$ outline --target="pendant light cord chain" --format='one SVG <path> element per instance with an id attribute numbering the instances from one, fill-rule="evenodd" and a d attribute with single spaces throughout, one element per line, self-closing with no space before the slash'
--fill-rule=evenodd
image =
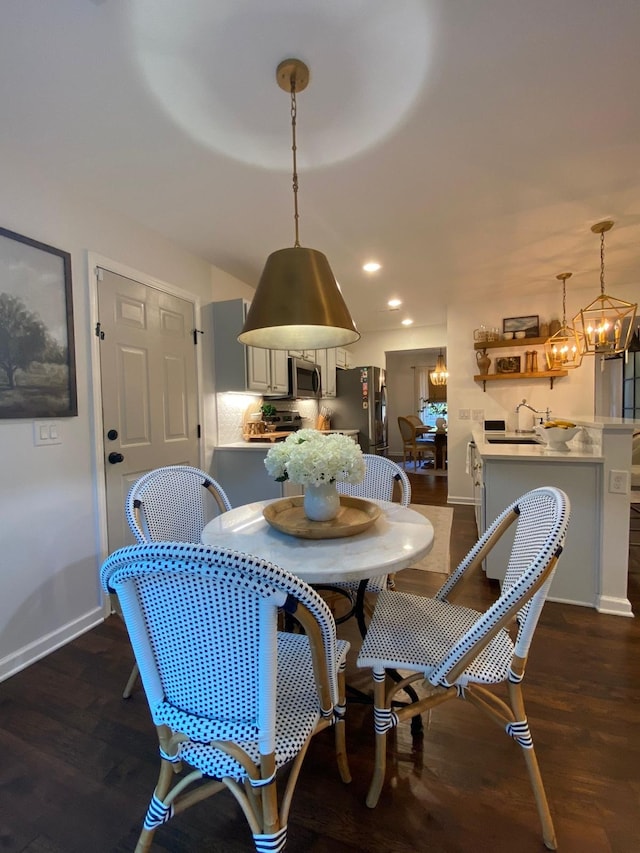
<path id="1" fill-rule="evenodd" d="M 604 283 L 604 244 L 605 240 L 603 231 L 601 234 L 601 247 L 600 256 L 601 262 L 600 275 L 600 279 L 601 293 L 603 296 L 605 292 Z"/>
<path id="2" fill-rule="evenodd" d="M 563 280 L 563 331 L 567 332 L 566 331 L 566 280 Z"/>
<path id="3" fill-rule="evenodd" d="M 296 139 L 296 127 L 297 107 L 295 89 L 295 78 L 291 78 L 291 109 L 292 141 L 293 180 L 294 208 L 295 238 L 294 247 L 300 247 L 299 235 L 298 187 L 297 162 L 296 154 L 297 150 Z"/>

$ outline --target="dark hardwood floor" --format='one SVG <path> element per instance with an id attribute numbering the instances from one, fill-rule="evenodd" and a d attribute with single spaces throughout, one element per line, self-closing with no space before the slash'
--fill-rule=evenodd
<path id="1" fill-rule="evenodd" d="M 143 692 L 139 686 L 129 702 L 119 698 L 131 668 L 131 654 L 122 621 L 115 617 L 0 685 L 0 850 L 10 853 L 121 853 L 132 850 L 156 779 L 157 747 Z M 407 723 L 390 736 L 387 780 L 378 807 L 372 811 L 363 804 L 372 769 L 373 739 L 371 707 L 352 703 L 348 711 L 348 743 L 353 782 L 347 787 L 340 783 L 332 752 L 332 732 L 324 732 L 312 742 L 297 788 L 290 817 L 288 850 L 315 853 L 387 853 L 491 851 L 497 853 L 525 853 L 543 850 L 537 815 L 519 748 L 491 722 L 461 701 L 431 711 L 422 739 L 412 739 Z M 640 849 L 640 630 L 638 620 L 601 615 L 593 610 L 547 602 L 530 655 L 525 687 L 529 718 L 561 850 L 567 853 L 637 853 Z M 245 852 L 253 849 L 250 833 L 234 799 L 225 792 L 189 810 L 156 832 L 154 850 L 175 853 L 206 851 Z M 451 561 L 457 562 L 476 539 L 473 508 L 455 506 Z M 415 503 L 445 504 L 447 479 L 427 473 L 410 475 Z M 443 576 L 410 570 L 398 574 L 397 587 L 427 594 L 435 590 Z M 480 574 L 466 583 L 463 599 L 471 605 L 483 608 L 497 592 Z M 630 597 L 636 613 L 640 602 L 639 547 L 630 553 Z M 351 667 L 349 675 L 356 685 L 368 690 L 368 675 Z M 349 636 L 357 645 L 357 634 L 349 626 Z"/>

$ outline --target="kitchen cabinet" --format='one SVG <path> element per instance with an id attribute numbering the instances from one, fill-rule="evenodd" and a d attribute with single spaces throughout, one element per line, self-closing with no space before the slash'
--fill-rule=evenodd
<path id="1" fill-rule="evenodd" d="M 472 435 L 474 447 L 469 448 L 469 473 L 474 475 L 474 495 L 481 505 L 479 533 L 497 517 L 509 503 L 530 489 L 542 486 L 556 486 L 567 493 L 571 502 L 571 517 L 564 550 L 550 588 L 549 599 L 580 605 L 591 606 L 606 614 L 633 616 L 628 594 L 629 496 L 611 489 L 612 472 L 623 470 L 631 455 L 632 423 L 616 418 L 597 418 L 592 421 L 577 422 L 582 431 L 561 452 L 541 443 L 523 444 L 519 435 L 505 433 L 508 443 L 492 443 L 494 436 L 485 433 L 478 424 L 473 427 Z M 513 537 L 512 528 L 484 561 L 488 578 L 504 579 L 508 547 Z M 481 469 L 476 468 L 474 456 L 481 462 Z"/>
<path id="2" fill-rule="evenodd" d="M 551 391 L 555 379 L 568 376 L 568 370 L 557 369 L 559 370 L 539 370 L 535 372 L 501 373 L 482 374 L 474 375 L 474 381 L 481 382 L 486 392 L 486 381 L 504 381 L 540 379 L 549 379 Z M 520 349 L 543 346 L 548 338 L 526 338 L 518 340 L 500 340 L 488 342 L 479 342 L 474 344 L 474 350 L 479 351 L 484 351 L 507 347 Z M 544 353 L 541 354 L 544 364 Z"/>
<path id="3" fill-rule="evenodd" d="M 316 350 L 316 362 L 320 367 L 321 371 L 322 391 L 322 398 L 336 398 L 336 348 L 328 348 L 330 349 Z"/>
<path id="4" fill-rule="evenodd" d="M 255 392 L 267 396 L 282 396 L 288 394 L 288 355 L 286 350 L 269 350 L 242 345 L 237 339 L 244 323 L 249 304 L 242 298 L 213 303 L 213 340 L 216 392 Z"/>
<path id="5" fill-rule="evenodd" d="M 311 362 L 312 363 L 317 363 L 316 359 L 317 357 L 317 350 L 312 350 L 305 349 L 303 350 L 289 350 L 288 353 L 290 357 L 300 358 Z"/>
<path id="6" fill-rule="evenodd" d="M 336 348 L 336 367 L 339 369 L 351 369 L 350 355 L 349 351 L 343 348 Z"/>
<path id="7" fill-rule="evenodd" d="M 601 504 L 599 497 L 602 465 L 587 460 L 578 462 L 555 458 L 546 460 L 542 458 L 532 461 L 488 457 L 483 460 L 484 508 L 486 523 L 492 522 L 508 504 L 531 489 L 551 485 L 563 489 L 568 495 L 571 502 L 571 519 L 562 556 L 550 588 L 549 599 L 587 606 L 596 606 L 598 593 L 598 564 Z M 485 560 L 486 576 L 503 581 L 513 537 L 512 529 L 503 538 Z"/>

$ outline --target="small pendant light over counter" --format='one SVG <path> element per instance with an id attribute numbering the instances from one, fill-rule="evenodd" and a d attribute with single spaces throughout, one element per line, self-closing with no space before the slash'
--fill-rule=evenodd
<path id="1" fill-rule="evenodd" d="M 600 253 L 600 280 L 601 294 L 573 318 L 574 325 L 584 334 L 584 355 L 598 354 L 608 356 L 623 352 L 628 348 L 633 332 L 637 305 L 605 294 L 604 279 L 604 234 L 613 227 L 613 221 L 607 220 L 592 225 L 591 231 L 600 235 L 601 248 Z"/>
<path id="2" fill-rule="evenodd" d="M 289 59 L 280 63 L 276 72 L 277 84 L 291 95 L 291 107 L 295 240 L 294 246 L 273 252 L 268 257 L 241 333 L 237 338 L 242 344 L 269 349 L 320 349 L 341 346 L 357 341 L 360 337 L 326 257 L 322 252 L 300 246 L 299 238 L 298 185 L 296 150 L 296 120 L 297 114 L 296 93 L 305 89 L 309 81 L 309 69 L 298 59 Z"/>
<path id="3" fill-rule="evenodd" d="M 557 274 L 556 278 L 562 282 L 563 292 L 562 325 L 558 331 L 546 340 L 544 346 L 547 365 L 549 370 L 559 369 L 576 368 L 581 365 L 584 351 L 584 339 L 582 333 L 577 331 L 573 326 L 566 324 L 566 280 L 572 276 L 571 271 Z"/>

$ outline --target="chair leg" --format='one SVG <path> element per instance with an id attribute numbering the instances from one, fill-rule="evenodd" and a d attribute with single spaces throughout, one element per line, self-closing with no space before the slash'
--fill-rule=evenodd
<path id="1" fill-rule="evenodd" d="M 391 710 L 386 695 L 386 677 L 384 669 L 373 669 L 374 687 L 374 711 L 375 733 L 375 763 L 373 776 L 366 799 L 366 804 L 369 808 L 373 808 L 377 805 L 385 779 L 386 767 L 387 730 L 395 725 L 395 716 Z"/>
<path id="2" fill-rule="evenodd" d="M 508 682 L 509 697 L 513 712 L 517 721 L 522 721 L 528 735 L 528 740 L 526 744 L 516 738 L 521 746 L 531 783 L 542 828 L 543 840 L 546 847 L 551 850 L 557 850 L 557 843 L 555 831 L 537 759 L 528 726 L 521 687 L 519 683 Z"/>
<path id="3" fill-rule="evenodd" d="M 122 696 L 125 700 L 126 699 L 130 698 L 132 692 L 139 674 L 139 669 L 137 663 L 134 663 L 134 665 L 124 690 Z"/>
<path id="4" fill-rule="evenodd" d="M 147 853 L 151 848 L 152 841 L 157 827 L 163 822 L 161 818 L 155 822 L 149 819 L 155 803 L 161 803 L 168 794 L 174 775 L 174 770 L 170 762 L 162 759 L 159 777 L 157 782 L 152 801 L 146 816 L 144 825 L 135 848 L 135 853 Z"/>
<path id="5" fill-rule="evenodd" d="M 344 783 L 350 783 L 352 779 L 348 762 L 346 743 L 346 729 L 344 715 L 336 720 L 334 727 L 335 746 L 337 763 L 339 772 L 341 779 Z M 344 710 L 346 707 L 346 682 L 345 678 L 346 662 L 338 673 L 338 692 L 340 705 Z"/>

